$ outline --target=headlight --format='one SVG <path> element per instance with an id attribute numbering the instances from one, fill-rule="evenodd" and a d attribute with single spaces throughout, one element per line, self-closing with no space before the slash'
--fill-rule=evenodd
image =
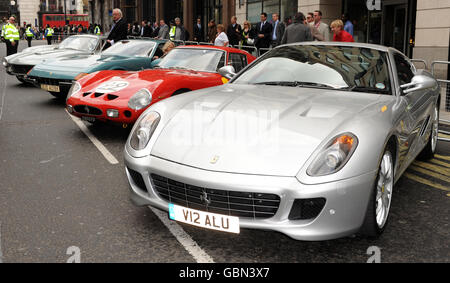
<path id="1" fill-rule="evenodd" d="M 2 61 L 3 66 L 6 67 L 8 66 L 8 63 L 6 59 L 4 58 Z"/>
<path id="2" fill-rule="evenodd" d="M 87 73 L 79 73 L 74 79 L 75 81 L 79 80 L 85 76 L 89 74 Z"/>
<path id="3" fill-rule="evenodd" d="M 147 145 L 157 126 L 160 120 L 160 114 L 154 111 L 150 111 L 140 120 L 137 126 L 131 135 L 130 144 L 132 148 L 136 150 L 140 150 L 144 149 Z"/>
<path id="4" fill-rule="evenodd" d="M 139 110 L 151 104 L 152 99 L 152 95 L 151 94 L 148 90 L 144 88 L 135 93 L 128 103 L 128 107 L 134 110 Z"/>
<path id="5" fill-rule="evenodd" d="M 81 86 L 80 83 L 76 82 L 74 82 L 71 87 L 68 93 L 67 98 L 71 97 L 74 94 L 80 91 L 81 90 Z"/>
<path id="6" fill-rule="evenodd" d="M 321 151 L 317 156 L 315 160 L 312 162 L 307 171 L 307 174 L 311 176 L 322 176 L 332 174 L 338 172 L 345 165 L 352 155 L 356 148 L 358 144 L 358 139 L 353 134 L 347 133 L 338 136 L 332 139 Z"/>

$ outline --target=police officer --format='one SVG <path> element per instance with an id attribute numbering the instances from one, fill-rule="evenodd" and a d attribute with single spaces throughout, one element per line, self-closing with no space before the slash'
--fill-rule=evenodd
<path id="1" fill-rule="evenodd" d="M 171 41 L 175 40 L 176 28 L 176 26 L 174 22 L 172 20 L 170 23 L 169 37 Z"/>
<path id="2" fill-rule="evenodd" d="M 94 34 L 100 36 L 101 34 L 101 30 L 99 26 L 100 25 L 95 24 L 97 25 L 95 25 Z"/>
<path id="3" fill-rule="evenodd" d="M 4 32 L 6 28 L 7 23 L 8 25 L 8 20 L 5 16 L 2 21 L 1 28 L 1 41 L 4 41 Z"/>
<path id="4" fill-rule="evenodd" d="M 48 25 L 50 24 L 47 24 L 45 32 L 45 36 L 47 39 L 48 45 L 51 45 L 52 43 L 53 36 L 54 30 Z"/>
<path id="5" fill-rule="evenodd" d="M 19 31 L 15 25 L 15 19 L 14 17 L 10 17 L 9 22 L 6 26 L 4 32 L 4 38 L 6 43 L 7 49 L 7 56 L 17 53 L 18 46 L 20 37 Z"/>
<path id="6" fill-rule="evenodd" d="M 34 32 L 31 27 L 31 24 L 28 24 L 26 30 L 25 29 L 26 38 L 27 42 L 28 40 L 28 47 L 31 47 L 31 42 L 33 38 L 36 34 Z"/>

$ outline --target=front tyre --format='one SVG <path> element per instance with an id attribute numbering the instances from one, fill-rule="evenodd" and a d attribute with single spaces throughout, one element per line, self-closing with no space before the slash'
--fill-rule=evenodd
<path id="1" fill-rule="evenodd" d="M 384 152 L 379 166 L 378 173 L 370 198 L 363 225 L 361 228 L 360 232 L 363 236 L 372 237 L 379 237 L 383 232 L 387 224 L 391 204 L 394 185 L 394 161 L 391 149 L 387 148 Z"/>
<path id="2" fill-rule="evenodd" d="M 440 106 L 436 105 L 434 111 L 433 115 L 434 115 L 432 122 L 431 131 L 429 139 L 425 147 L 421 152 L 418 157 L 418 159 L 423 160 L 429 160 L 433 158 L 434 156 L 437 144 L 439 131 L 439 107 Z"/>

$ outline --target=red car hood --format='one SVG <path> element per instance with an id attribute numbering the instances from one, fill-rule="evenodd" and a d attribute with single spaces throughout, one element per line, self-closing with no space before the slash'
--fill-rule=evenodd
<path id="1" fill-rule="evenodd" d="M 123 71 L 102 71 L 98 73 L 93 77 L 86 80 L 82 80 L 80 81 L 82 88 L 80 93 L 102 92 L 119 96 L 119 99 L 128 99 L 141 89 L 145 88 L 152 92 L 163 82 L 169 80 L 188 80 L 194 76 L 204 76 L 204 73 L 189 70 L 167 69 L 159 69 L 157 70 L 146 70 L 137 72 Z M 117 91 L 113 91 L 114 88 L 106 92 L 102 87 L 111 82 L 123 82 L 126 86 Z"/>

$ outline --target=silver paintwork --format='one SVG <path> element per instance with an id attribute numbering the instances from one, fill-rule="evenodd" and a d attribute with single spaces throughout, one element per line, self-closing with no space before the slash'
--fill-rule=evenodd
<path id="1" fill-rule="evenodd" d="M 393 53 L 401 53 L 394 49 L 370 44 L 322 43 L 303 43 L 306 44 L 354 46 L 388 52 L 389 63 L 393 95 L 379 95 L 371 93 L 352 93 L 333 90 L 271 86 L 230 84 L 177 96 L 157 103 L 144 112 L 157 111 L 162 117 L 146 148 L 140 151 L 132 150 L 128 139 L 124 151 L 126 167 L 138 172 L 143 176 L 148 193 L 139 189 L 127 173 L 131 189 L 131 199 L 137 205 L 149 205 L 168 211 L 168 203 L 157 195 L 150 181 L 149 174 L 154 173 L 188 184 L 217 189 L 278 194 L 282 200 L 279 209 L 273 218 L 262 220 L 240 218 L 240 227 L 278 231 L 298 240 L 327 240 L 346 236 L 358 232 L 362 224 L 378 174 L 383 188 L 377 197 L 386 209 L 384 215 L 380 212 L 379 227 L 385 226 L 392 195 L 393 185 L 434 135 L 433 126 L 437 115 L 435 111 L 439 96 L 437 85 L 403 95 L 397 79 Z M 269 124 L 267 131 L 273 130 L 278 133 L 276 141 L 268 141 L 262 146 L 235 144 L 223 136 L 224 145 L 211 146 L 202 141 L 192 144 L 179 144 L 173 135 L 181 128 L 190 127 L 211 131 L 218 127 L 220 121 L 233 122 L 251 118 L 252 113 L 276 110 L 279 114 L 277 121 Z M 358 147 L 346 165 L 339 171 L 333 174 L 319 177 L 309 176 L 306 171 L 324 145 L 333 137 L 346 132 L 353 133 L 358 139 Z M 325 197 L 327 201 L 324 208 L 316 219 L 305 221 L 294 221 L 287 219 L 295 199 Z M 190 119 L 189 115 L 206 105 L 213 116 Z M 395 153 L 391 156 L 383 155 L 390 140 L 394 141 Z M 248 111 L 235 116 L 226 115 L 243 109 Z M 419 75 L 433 76 L 427 72 L 413 70 Z M 267 152 L 266 147 L 276 147 L 276 151 Z M 253 140 L 259 140 L 265 133 L 260 136 L 252 136 Z M 221 157 L 216 163 L 210 161 L 217 156 Z M 394 170 L 388 171 L 389 163 Z"/>

